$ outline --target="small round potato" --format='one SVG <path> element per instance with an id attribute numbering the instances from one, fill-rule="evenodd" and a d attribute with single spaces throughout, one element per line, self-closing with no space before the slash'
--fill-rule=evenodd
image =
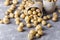
<path id="1" fill-rule="evenodd" d="M 52 17 L 57 19 L 58 17 L 58 15 L 55 15 Z"/>
<path id="2" fill-rule="evenodd" d="M 26 7 L 22 6 L 19 6 L 18 9 L 20 10 L 22 10 Z"/>
<path id="3" fill-rule="evenodd" d="M 35 11 L 37 9 L 33 7 L 33 8 L 30 9 L 33 11 Z"/>
<path id="4" fill-rule="evenodd" d="M 11 14 L 7 11 L 6 10 L 5 15 L 8 15 Z"/>
<path id="5" fill-rule="evenodd" d="M 10 18 L 9 15 L 5 15 L 5 18 L 9 19 Z"/>
<path id="6" fill-rule="evenodd" d="M 25 9 L 24 5 L 20 4 L 21 5 L 17 8 L 20 10 L 21 10 Z"/>
<path id="7" fill-rule="evenodd" d="M 35 11 L 33 11 L 33 14 L 36 15 L 38 13 Z"/>
<path id="8" fill-rule="evenodd" d="M 32 3 L 28 3 L 28 7 L 34 5 Z"/>
<path id="9" fill-rule="evenodd" d="M 57 15 L 56 11 L 55 13 L 54 11 L 53 16 Z"/>
<path id="10" fill-rule="evenodd" d="M 21 21 L 19 25 L 23 27 L 24 27 L 24 23 L 22 22 Z"/>
<path id="11" fill-rule="evenodd" d="M 27 1 L 29 0 L 22 0 L 26 2 Z"/>
<path id="12" fill-rule="evenodd" d="M 18 18 L 20 16 L 18 15 L 14 15 L 14 18 Z"/>
<path id="13" fill-rule="evenodd" d="M 26 3 L 26 1 L 22 1 L 22 4 L 25 5 Z"/>
<path id="14" fill-rule="evenodd" d="M 35 26 L 39 23 L 36 21 L 33 22 Z"/>
<path id="15" fill-rule="evenodd" d="M 1 18 L 0 20 L 0 24 L 3 24 L 3 20 Z"/>
<path id="16" fill-rule="evenodd" d="M 58 11 L 60 14 L 60 9 Z"/>
<path id="17" fill-rule="evenodd" d="M 16 15 L 20 15 L 20 11 L 18 10 L 17 10 L 13 13 Z"/>
<path id="18" fill-rule="evenodd" d="M 54 0 L 55 3 L 57 0 Z"/>
<path id="19" fill-rule="evenodd" d="M 19 25 L 20 23 L 20 21 L 16 21 L 16 25 Z"/>
<path id="20" fill-rule="evenodd" d="M 40 36 L 40 34 L 37 33 L 36 36 L 38 39 Z"/>
<path id="21" fill-rule="evenodd" d="M 6 6 L 8 6 L 10 3 L 10 1 L 5 1 L 4 4 Z"/>
<path id="22" fill-rule="evenodd" d="M 14 10 L 16 7 L 16 5 L 12 4 L 10 8 L 10 9 L 14 11 Z"/>
<path id="23" fill-rule="evenodd" d="M 42 22 L 43 19 L 42 18 L 38 18 L 38 22 Z"/>
<path id="24" fill-rule="evenodd" d="M 21 14 L 20 16 L 23 20 L 25 18 L 25 14 Z"/>
<path id="25" fill-rule="evenodd" d="M 49 15 L 47 15 L 47 18 L 50 19 L 52 17 Z"/>
<path id="26" fill-rule="evenodd" d="M 34 21 L 34 19 L 31 19 L 32 24 Z"/>
<path id="27" fill-rule="evenodd" d="M 32 14 L 32 11 L 30 10 L 29 9 L 28 14 Z"/>
<path id="28" fill-rule="evenodd" d="M 55 21 L 59 20 L 53 17 L 52 20 L 52 21 L 57 22 Z"/>
<path id="29" fill-rule="evenodd" d="M 35 35 L 36 33 L 36 31 L 34 30 L 30 30 L 30 32 L 28 33 Z"/>
<path id="30" fill-rule="evenodd" d="M 33 17 L 33 15 L 31 15 L 28 17 L 32 19 Z"/>
<path id="31" fill-rule="evenodd" d="M 43 15 L 40 13 L 36 14 L 40 17 Z"/>
<path id="32" fill-rule="evenodd" d="M 51 26 L 51 24 L 47 24 L 47 27 L 50 28 Z"/>
<path id="33" fill-rule="evenodd" d="M 10 23 L 10 20 L 8 18 L 4 18 L 3 21 L 4 24 L 6 24 Z"/>
<path id="34" fill-rule="evenodd" d="M 40 13 L 40 9 L 36 9 L 36 12 Z"/>
<path id="35" fill-rule="evenodd" d="M 52 1 L 53 3 L 53 0 L 48 0 L 46 1 L 51 2 Z"/>
<path id="36" fill-rule="evenodd" d="M 35 35 L 29 34 L 28 33 L 28 38 L 29 40 L 33 40 L 34 36 Z"/>
<path id="37" fill-rule="evenodd" d="M 28 16 L 26 16 L 25 19 L 25 21 L 30 21 L 30 17 Z"/>
<path id="38" fill-rule="evenodd" d="M 30 28 L 32 27 L 30 23 L 26 23 L 28 24 L 26 25 L 29 29 Z"/>
<path id="39" fill-rule="evenodd" d="M 14 19 L 16 20 L 14 21 L 20 21 L 20 18 L 18 17 Z"/>
<path id="40" fill-rule="evenodd" d="M 37 25 L 35 29 L 37 30 L 35 31 L 42 30 L 42 26 L 38 25 Z"/>
<path id="41" fill-rule="evenodd" d="M 23 27 L 22 26 L 18 26 L 17 31 L 22 32 L 23 31 Z"/>
<path id="42" fill-rule="evenodd" d="M 13 2 L 12 0 L 13 4 L 17 4 L 18 2 L 18 0 L 13 0 Z"/>
<path id="43" fill-rule="evenodd" d="M 43 19 L 46 20 L 48 19 L 47 16 L 44 16 Z"/>
<path id="44" fill-rule="evenodd" d="M 43 20 L 42 23 L 43 26 L 47 24 L 47 22 Z"/>
<path id="45" fill-rule="evenodd" d="M 14 18 L 14 14 L 12 13 L 10 13 L 9 16 L 10 18 Z"/>
<path id="46" fill-rule="evenodd" d="M 27 11 L 25 10 L 23 11 L 26 16 L 28 15 Z"/>
<path id="47" fill-rule="evenodd" d="M 10 13 L 12 13 L 14 11 L 11 9 L 6 10 Z"/>
<path id="48" fill-rule="evenodd" d="M 38 34 L 41 35 L 43 35 L 43 31 L 42 30 L 38 30 Z"/>
<path id="49" fill-rule="evenodd" d="M 31 22 L 28 20 L 24 22 L 29 23 Z"/>

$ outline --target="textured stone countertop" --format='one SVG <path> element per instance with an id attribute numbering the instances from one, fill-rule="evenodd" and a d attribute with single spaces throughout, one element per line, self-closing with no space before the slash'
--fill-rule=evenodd
<path id="1" fill-rule="evenodd" d="M 0 40 L 28 40 L 27 37 L 27 35 L 30 29 L 26 28 L 27 27 L 23 28 L 26 30 L 23 32 L 19 32 L 16 30 L 17 26 L 14 21 L 14 19 L 9 20 L 11 21 L 11 24 L 5 25 L 7 24 L 0 24 Z M 60 40 L 60 16 L 58 22 L 52 22 L 51 20 L 47 21 L 53 25 L 50 29 L 45 27 L 44 30 L 45 35 L 38 39 L 34 39 L 37 40 Z M 0 18 L 2 19 L 4 17 L 4 13 L 9 7 L 4 6 L 3 2 L 4 4 L 4 0 L 0 0 Z M 57 4 L 59 7 L 60 1 L 60 0 L 58 0 Z M 21 3 L 21 0 L 20 1 Z"/>

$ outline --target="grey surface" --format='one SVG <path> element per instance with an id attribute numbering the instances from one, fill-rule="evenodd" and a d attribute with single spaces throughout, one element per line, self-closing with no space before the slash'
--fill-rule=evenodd
<path id="1" fill-rule="evenodd" d="M 30 29 L 26 28 L 26 27 L 24 28 L 25 30 L 24 32 L 18 32 L 16 29 L 18 25 L 15 24 L 14 19 L 11 19 L 11 24 L 6 25 L 6 24 L 0 24 L 0 40 L 29 40 L 27 39 L 27 35 Z M 50 20 L 48 22 L 51 23 L 53 25 L 50 29 L 49 28 L 47 28 L 46 27 L 44 28 L 44 33 L 46 34 L 40 38 L 38 39 L 35 39 L 35 40 L 60 40 L 60 16 L 58 22 L 53 22 Z M 6 6 L 4 6 L 4 4 L 3 4 L 4 0 L 0 0 L 0 17 L 2 19 L 4 17 L 4 13 L 7 10 L 7 7 Z M 58 5 L 58 6 L 60 6 Z M 60 2 L 60 1 L 59 1 Z M 60 4 L 60 3 L 59 4 Z"/>

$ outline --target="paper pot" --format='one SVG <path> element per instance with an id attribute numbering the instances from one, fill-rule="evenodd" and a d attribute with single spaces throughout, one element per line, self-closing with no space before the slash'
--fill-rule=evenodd
<path id="1" fill-rule="evenodd" d="M 60 0 L 57 0 L 56 5 L 59 10 L 60 8 Z"/>
<path id="2" fill-rule="evenodd" d="M 56 2 L 48 2 L 47 0 L 43 0 L 43 4 L 44 8 L 46 11 L 46 12 L 50 12 L 50 13 L 54 11 L 56 7 Z"/>
<path id="3" fill-rule="evenodd" d="M 30 6 L 31 7 L 26 8 L 27 12 L 30 8 L 34 7 L 39 8 L 41 11 L 43 16 L 42 7 L 43 7 L 42 3 L 36 2 L 34 2 L 36 3 Z"/>

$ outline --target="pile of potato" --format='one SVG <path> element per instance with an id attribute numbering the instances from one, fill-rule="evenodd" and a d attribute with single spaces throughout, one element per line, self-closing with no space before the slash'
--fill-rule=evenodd
<path id="1" fill-rule="evenodd" d="M 42 26 L 47 26 L 49 28 L 53 26 L 50 23 L 47 22 L 47 20 L 49 20 L 52 19 L 52 21 L 56 22 L 58 20 L 58 16 L 56 12 L 53 12 L 52 17 L 50 15 L 45 15 L 44 17 L 40 9 L 36 7 L 32 7 L 30 9 L 26 11 L 26 8 L 33 5 L 35 2 L 31 0 L 22 0 L 22 2 L 18 5 L 18 7 L 16 6 L 18 4 L 18 0 L 5 0 L 5 2 L 4 3 L 6 6 L 11 5 L 10 8 L 5 12 L 5 17 L 3 19 L 0 19 L 0 24 L 9 24 L 10 23 L 10 19 L 14 18 L 15 20 L 16 25 L 18 25 L 17 31 L 22 32 L 24 31 L 24 26 L 26 26 L 27 28 L 31 28 L 34 27 L 34 29 L 33 30 L 30 30 L 29 34 L 28 34 L 28 38 L 29 40 L 33 40 L 35 37 L 38 38 L 41 37 L 44 34 Z M 52 2 L 56 2 L 56 0 L 46 0 L 50 2 L 52 1 Z M 57 11 L 60 13 L 60 10 Z M 21 19 L 23 19 L 24 20 L 24 22 Z M 41 2 L 40 2 L 41 3 Z M 24 23 L 25 22 L 25 23 Z"/>

